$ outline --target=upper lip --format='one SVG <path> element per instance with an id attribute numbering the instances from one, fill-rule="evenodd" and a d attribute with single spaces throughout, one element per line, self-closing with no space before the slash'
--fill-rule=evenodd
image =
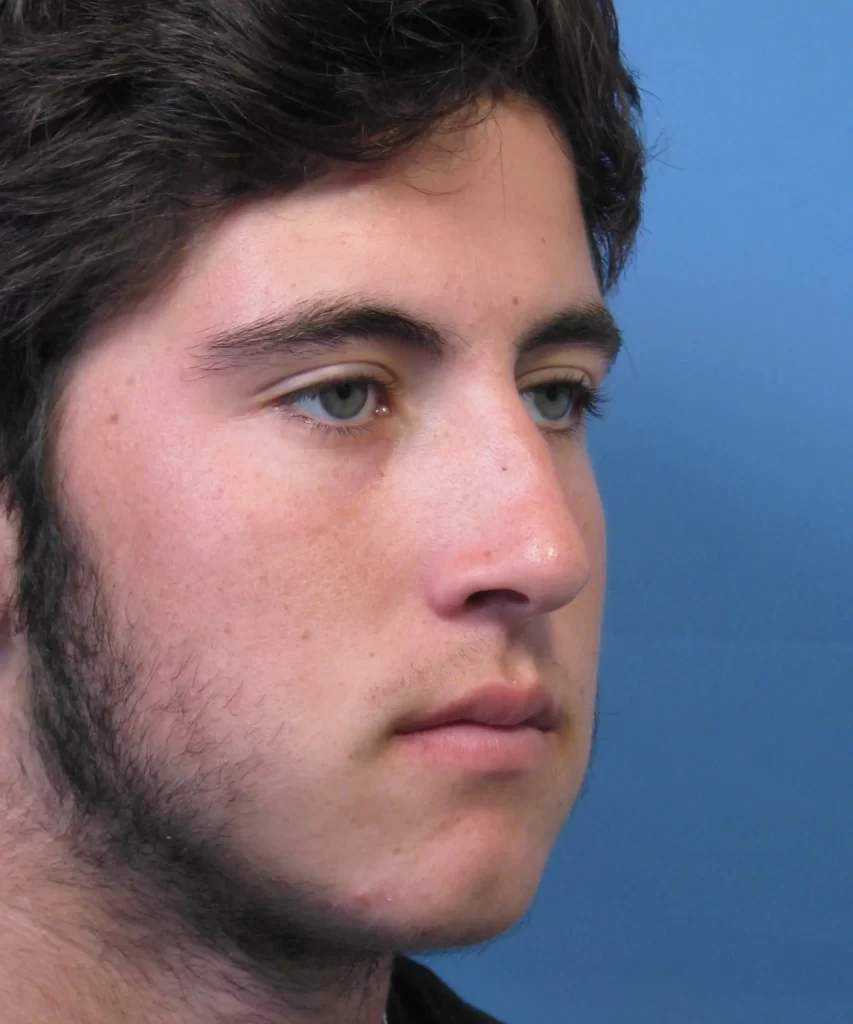
<path id="1" fill-rule="evenodd" d="M 529 726 L 545 731 L 553 730 L 559 721 L 559 711 L 555 700 L 546 688 L 540 685 L 525 689 L 499 684 L 491 684 L 482 687 L 437 710 L 412 715 L 402 722 L 397 731 L 405 733 L 425 730 L 455 723 L 463 722 L 496 727 Z"/>

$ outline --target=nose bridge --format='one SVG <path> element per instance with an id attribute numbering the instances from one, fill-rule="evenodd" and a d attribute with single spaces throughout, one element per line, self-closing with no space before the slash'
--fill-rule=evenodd
<path id="1" fill-rule="evenodd" d="M 513 403 L 482 397 L 476 403 L 476 414 L 457 417 L 439 444 L 432 487 L 437 506 L 432 508 L 434 541 L 440 555 L 434 565 L 433 594 L 445 609 L 457 606 L 474 593 L 493 592 L 522 594 L 526 611 L 550 610 L 570 601 L 586 583 L 590 572 L 589 556 L 572 503 L 558 472 L 553 449 L 525 410 L 516 392 Z"/>
<path id="2" fill-rule="evenodd" d="M 493 425 L 493 431 L 483 431 L 485 444 L 472 443 L 473 452 L 465 477 L 483 494 L 485 509 L 478 509 L 481 529 L 489 524 L 483 520 L 485 510 L 494 505 L 501 522 L 506 523 L 517 515 L 527 520 L 532 515 L 538 515 L 540 530 L 550 519 L 552 529 L 557 519 L 568 516 L 568 506 L 549 445 L 532 422 L 519 423 L 517 418 L 512 422 Z M 473 501 L 475 496 L 470 493 L 467 500 Z"/>
<path id="3" fill-rule="evenodd" d="M 488 526 L 483 515 L 490 507 L 499 510 L 502 523 L 517 510 L 526 517 L 537 508 L 543 518 L 561 519 L 570 515 L 566 496 L 556 467 L 553 450 L 522 404 L 517 391 L 479 388 L 465 414 L 456 417 L 449 427 L 446 441 L 444 465 L 458 478 L 457 496 L 477 517 L 479 530 Z M 456 448 L 457 458 L 447 457 L 452 446 Z"/>

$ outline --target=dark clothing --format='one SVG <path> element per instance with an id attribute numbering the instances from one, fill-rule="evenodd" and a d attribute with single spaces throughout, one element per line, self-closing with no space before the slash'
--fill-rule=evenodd
<path id="1" fill-rule="evenodd" d="M 436 974 L 419 962 L 398 955 L 395 959 L 392 973 L 387 1015 L 389 1024 L 501 1024 L 496 1019 L 466 1003 L 449 988 Z"/>

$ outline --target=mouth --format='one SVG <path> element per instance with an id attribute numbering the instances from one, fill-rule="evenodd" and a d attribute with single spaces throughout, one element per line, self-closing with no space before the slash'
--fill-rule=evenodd
<path id="1" fill-rule="evenodd" d="M 556 702 L 548 690 L 540 685 L 524 690 L 502 684 L 487 684 L 437 709 L 414 714 L 399 724 L 397 732 L 404 733 L 420 732 L 457 724 L 469 724 L 502 729 L 518 727 L 529 727 L 546 732 L 554 730 L 558 725 L 560 714 Z"/>
<path id="2" fill-rule="evenodd" d="M 418 714 L 401 723 L 397 730 L 397 741 L 403 749 L 433 765 L 474 772 L 500 772 L 514 774 L 542 769 L 553 757 L 560 714 L 555 701 L 542 686 L 523 691 L 500 684 L 490 684 L 434 711 Z"/>

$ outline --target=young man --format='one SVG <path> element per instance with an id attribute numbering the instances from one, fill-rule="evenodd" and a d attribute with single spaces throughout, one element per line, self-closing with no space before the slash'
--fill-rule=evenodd
<path id="1" fill-rule="evenodd" d="M 586 771 L 591 742 L 605 566 L 605 525 L 583 435 L 620 342 L 603 298 L 622 270 L 638 225 L 643 176 L 636 84 L 622 65 L 611 0 L 5 0 L 0 15 L 0 639 L 0 1001 L 3 1023 L 449 1024 L 489 1020 L 404 954 L 484 943 L 523 917 Z"/>

